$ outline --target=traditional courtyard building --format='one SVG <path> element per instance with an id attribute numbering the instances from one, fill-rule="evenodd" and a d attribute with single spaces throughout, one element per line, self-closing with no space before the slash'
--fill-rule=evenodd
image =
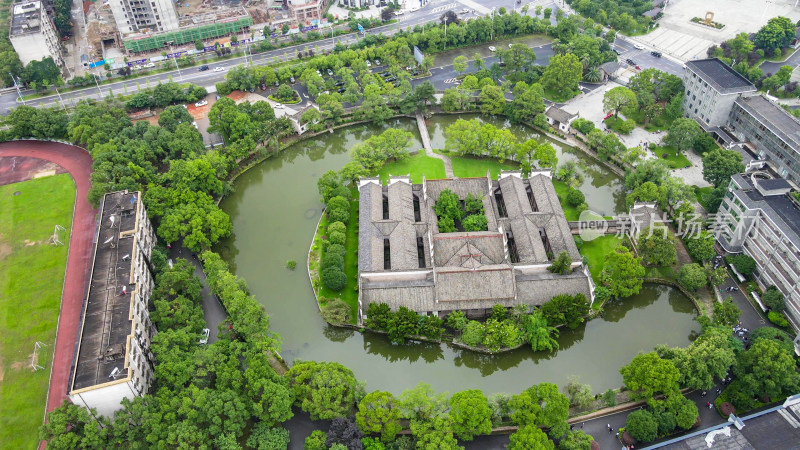
<path id="1" fill-rule="evenodd" d="M 482 316 L 496 304 L 512 307 L 519 304 L 540 305 L 560 294 L 583 294 L 591 300 L 594 289 L 591 279 L 576 246 L 553 185 L 549 170 L 535 171 L 527 179 L 518 171 L 503 171 L 496 180 L 490 177 L 423 180 L 421 184 L 411 184 L 408 176 L 391 177 L 387 185 L 382 185 L 379 178 L 362 178 L 359 183 L 359 321 L 363 321 L 369 303 L 387 303 L 393 311 L 403 306 L 422 314 L 445 315 L 454 310 L 462 310 L 472 317 Z M 463 202 L 470 193 L 482 201 L 488 224 L 486 231 L 440 233 L 434 207 L 441 193 L 448 188 Z M 561 252 L 566 252 L 571 260 L 571 272 L 562 276 L 546 269 Z"/>
<path id="2" fill-rule="evenodd" d="M 118 409 L 123 398 L 131 399 L 145 394 L 152 382 L 153 372 L 153 358 L 149 348 L 155 330 L 149 318 L 148 305 L 154 284 L 150 266 L 150 258 L 156 239 L 139 192 L 120 191 L 106 194 L 101 205 L 88 290 L 83 307 L 82 321 L 73 364 L 68 396 L 73 403 L 88 408 L 95 408 L 99 414 L 109 417 Z"/>

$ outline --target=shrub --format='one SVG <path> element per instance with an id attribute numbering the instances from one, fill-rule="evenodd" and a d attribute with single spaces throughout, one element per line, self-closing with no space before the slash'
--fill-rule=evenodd
<path id="1" fill-rule="evenodd" d="M 632 132 L 636 125 L 635 121 L 634 121 L 630 119 L 623 121 L 619 122 L 618 127 L 619 132 L 623 134 L 629 134 Z"/>
<path id="2" fill-rule="evenodd" d="M 346 225 L 341 222 L 338 221 L 330 223 L 327 227 L 327 233 L 331 233 L 336 232 L 346 233 Z"/>
<path id="3" fill-rule="evenodd" d="M 585 202 L 585 196 L 580 190 L 576 189 L 570 189 L 566 197 L 566 202 L 567 200 L 568 205 L 575 207 L 579 206 Z"/>
<path id="4" fill-rule="evenodd" d="M 335 222 L 341 222 L 346 224 L 349 223 L 350 215 L 349 207 L 345 208 L 333 208 L 329 206 L 328 211 L 328 217 L 330 221 Z"/>
<path id="5" fill-rule="evenodd" d="M 463 220 L 462 225 L 464 231 L 486 231 L 487 229 L 488 221 L 485 214 L 473 214 L 468 216 Z"/>
<path id="6" fill-rule="evenodd" d="M 611 407 L 616 405 L 617 404 L 616 399 L 616 392 L 611 389 L 607 389 L 602 395 L 602 400 L 606 407 Z"/>
<path id="7" fill-rule="evenodd" d="M 587 299 L 583 294 L 578 294 L 574 296 L 567 294 L 562 294 L 552 298 L 542 306 L 541 310 L 544 317 L 549 325 L 554 326 L 561 324 L 565 324 L 568 328 L 573 329 L 585 320 L 582 317 L 588 314 L 589 306 Z"/>
<path id="8" fill-rule="evenodd" d="M 455 223 L 452 217 L 446 216 L 439 218 L 438 223 L 439 233 L 448 233 L 456 231 Z"/>
<path id="9" fill-rule="evenodd" d="M 781 328 L 785 328 L 789 326 L 789 324 L 787 320 L 781 313 L 773 311 L 768 312 L 768 318 L 770 322 Z"/>
<path id="10" fill-rule="evenodd" d="M 443 326 L 444 321 L 440 318 L 435 316 L 423 316 L 419 323 L 419 334 L 426 337 L 433 339 L 439 339 L 444 331 Z"/>
<path id="11" fill-rule="evenodd" d="M 330 268 L 323 269 L 321 273 L 321 279 L 324 287 L 334 291 L 341 291 L 346 286 L 347 278 L 344 272 L 339 267 L 328 267 Z"/>
<path id="12" fill-rule="evenodd" d="M 295 269 L 297 264 L 295 260 L 288 260 L 286 263 L 286 267 L 291 270 L 293 270 Z"/>
<path id="13" fill-rule="evenodd" d="M 327 433 L 320 430 L 314 430 L 311 435 L 306 438 L 304 444 L 304 450 L 327 450 L 328 448 L 326 444 L 327 437 Z"/>
<path id="14" fill-rule="evenodd" d="M 772 311 L 779 313 L 785 310 L 785 303 L 783 294 L 774 285 L 768 287 L 764 292 L 762 296 L 762 300 L 765 305 Z"/>
<path id="15" fill-rule="evenodd" d="M 633 412 L 627 417 L 625 429 L 633 438 L 642 443 L 650 442 L 656 439 L 658 435 L 658 424 L 655 418 L 651 412 L 644 410 L 638 410 Z"/>
<path id="16" fill-rule="evenodd" d="M 332 232 L 334 233 L 329 233 L 328 238 L 329 243 L 331 244 L 335 244 L 344 245 L 346 241 L 346 236 L 344 233 L 338 232 Z"/>
<path id="17" fill-rule="evenodd" d="M 366 312 L 367 316 L 366 323 L 367 327 L 382 330 L 386 330 L 393 314 L 387 304 L 383 303 L 370 303 Z"/>
<path id="18" fill-rule="evenodd" d="M 329 244 L 325 250 L 325 254 L 326 256 L 334 254 L 344 257 L 346 253 L 346 250 L 344 246 L 340 244 Z"/>
<path id="19" fill-rule="evenodd" d="M 476 196 L 469 192 L 464 202 L 464 207 L 465 211 L 468 215 L 477 214 L 485 214 L 482 200 Z"/>
<path id="20" fill-rule="evenodd" d="M 253 432 L 247 440 L 248 447 L 260 450 L 276 450 L 288 448 L 289 442 L 289 431 L 283 427 L 270 428 L 266 423 L 262 422 L 255 426 Z"/>
<path id="21" fill-rule="evenodd" d="M 601 304 L 611 298 L 611 293 L 607 287 L 603 286 L 597 286 L 595 289 L 595 300 Z"/>
<path id="22" fill-rule="evenodd" d="M 558 256 L 551 265 L 547 267 L 547 270 L 553 273 L 564 275 L 571 272 L 571 265 L 572 261 L 570 256 L 566 251 L 562 251 Z"/>
<path id="23" fill-rule="evenodd" d="M 596 127 L 593 122 L 583 118 L 578 118 L 572 122 L 571 126 L 576 130 L 584 134 L 587 134 Z"/>
<path id="24" fill-rule="evenodd" d="M 492 306 L 491 318 L 498 321 L 502 321 L 508 318 L 508 311 L 505 306 L 500 304 L 496 304 Z"/>
<path id="25" fill-rule="evenodd" d="M 461 339 L 464 344 L 468 345 L 473 347 L 478 345 L 483 341 L 484 333 L 484 326 L 479 322 L 472 320 L 470 320 L 464 328 Z"/>
<path id="26" fill-rule="evenodd" d="M 326 254 L 323 258 L 320 265 L 321 271 L 333 267 L 343 271 L 344 267 L 344 260 L 342 256 L 338 254 L 334 253 L 335 254 Z"/>
<path id="27" fill-rule="evenodd" d="M 407 337 L 418 334 L 419 330 L 420 316 L 415 312 L 403 306 L 401 306 L 396 313 L 394 313 L 388 323 L 387 329 L 390 340 L 394 343 L 403 343 Z"/>
<path id="28" fill-rule="evenodd" d="M 351 316 L 351 307 L 341 299 L 335 297 L 327 306 L 322 309 L 322 318 L 328 322 L 336 324 L 346 323 L 350 322 Z"/>
<path id="29" fill-rule="evenodd" d="M 460 310 L 456 310 L 448 314 L 446 321 L 448 327 L 452 328 L 453 330 L 460 331 L 464 329 L 467 325 L 468 321 L 464 312 Z"/>

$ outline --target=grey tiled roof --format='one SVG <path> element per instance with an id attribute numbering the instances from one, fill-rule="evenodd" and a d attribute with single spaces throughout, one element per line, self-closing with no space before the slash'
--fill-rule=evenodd
<path id="1" fill-rule="evenodd" d="M 686 62 L 686 67 L 696 73 L 705 81 L 720 93 L 727 94 L 742 92 L 757 91 L 754 85 L 748 80 L 723 62 L 716 58 L 708 58 L 710 59 L 695 60 Z"/>
<path id="2" fill-rule="evenodd" d="M 568 112 L 553 105 L 547 108 L 545 115 L 561 123 L 567 123 L 578 115 L 576 114 L 572 114 Z"/>

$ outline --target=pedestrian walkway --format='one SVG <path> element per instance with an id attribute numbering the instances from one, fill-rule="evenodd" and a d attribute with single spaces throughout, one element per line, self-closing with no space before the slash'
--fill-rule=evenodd
<path id="1" fill-rule="evenodd" d="M 416 117 L 416 121 L 418 125 L 421 138 L 425 152 L 427 156 L 439 159 L 443 161 L 445 168 L 446 176 L 450 178 L 454 177 L 452 163 L 449 157 L 433 152 L 427 127 L 423 114 L 421 112 L 417 112 Z"/>

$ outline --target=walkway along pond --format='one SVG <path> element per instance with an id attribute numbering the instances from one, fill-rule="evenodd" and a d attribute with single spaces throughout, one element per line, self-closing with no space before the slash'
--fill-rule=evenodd
<path id="1" fill-rule="evenodd" d="M 415 121 L 400 118 L 382 126 L 356 126 L 303 141 L 242 174 L 235 183 L 236 191 L 220 204 L 231 217 L 234 229 L 232 236 L 215 248 L 230 263 L 233 271 L 247 280 L 253 294 L 265 306 L 273 329 L 283 337 L 282 356 L 290 363 L 294 360 L 335 360 L 352 369 L 357 378 L 366 382 L 368 390 L 380 389 L 398 393 L 421 382 L 428 382 L 435 390 L 453 392 L 476 387 L 488 394 L 496 392 L 518 392 L 533 384 L 546 381 L 564 385 L 569 375 L 576 375 L 596 393 L 622 385 L 618 369 L 640 351 L 650 351 L 655 345 L 686 346 L 700 330 L 693 304 L 677 290 L 665 286 L 645 285 L 638 296 L 607 304 L 603 315 L 574 330 L 561 330 L 560 351 L 552 353 L 534 353 L 527 347 L 499 355 L 484 355 L 443 345 L 423 343 L 395 346 L 384 336 L 328 326 L 321 320 L 304 265 L 309 243 L 322 210 L 315 181 L 327 170 L 339 170 L 349 159 L 348 150 L 359 142 L 390 127 L 405 129 L 415 135 L 414 147 L 421 148 Z M 588 161 L 584 186 L 590 208 L 610 213 L 619 208 L 618 199 L 623 198 L 619 181 L 600 165 Z M 443 127 L 456 117 L 436 117 L 428 121 L 433 149 L 444 146 Z M 583 159 L 583 155 L 559 152 L 560 161 L 568 158 Z M 286 260 L 298 260 L 298 269 L 292 272 L 286 268 Z M 521 127 L 509 127 L 516 133 L 536 134 L 531 130 Z"/>

